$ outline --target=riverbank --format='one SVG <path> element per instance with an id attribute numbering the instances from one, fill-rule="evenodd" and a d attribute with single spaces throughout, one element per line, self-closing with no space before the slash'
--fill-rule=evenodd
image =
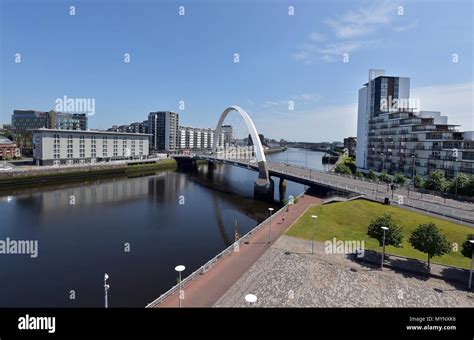
<path id="1" fill-rule="evenodd" d="M 13 172 L 0 175 L 0 188 L 16 188 L 20 186 L 24 186 L 39 185 L 53 183 L 60 183 L 85 179 L 118 176 L 129 176 L 138 175 L 160 170 L 172 170 L 176 169 L 176 161 L 173 159 L 164 159 L 151 163 L 141 164 L 113 163 L 109 163 L 69 167 L 45 168 L 38 167 L 37 169 L 26 172 Z"/>
<path id="2" fill-rule="evenodd" d="M 297 203 L 289 207 L 288 212 L 285 207 L 275 213 L 272 218 L 265 221 L 251 232 L 238 243 L 238 247 L 233 245 L 228 252 L 223 252 L 205 265 L 186 278 L 182 282 L 185 297 L 182 301 L 182 307 L 212 307 L 252 266 L 291 225 L 311 206 L 322 202 L 320 198 L 307 194 L 299 199 Z M 178 307 L 178 297 L 179 287 L 175 286 L 159 298 L 151 303 L 146 307 Z M 269 228 L 271 241 L 269 244 Z"/>
<path id="3" fill-rule="evenodd" d="M 288 149 L 285 147 L 275 147 L 277 148 L 272 148 L 264 150 L 264 153 L 267 154 L 271 154 L 275 153 L 282 152 L 286 151 Z"/>

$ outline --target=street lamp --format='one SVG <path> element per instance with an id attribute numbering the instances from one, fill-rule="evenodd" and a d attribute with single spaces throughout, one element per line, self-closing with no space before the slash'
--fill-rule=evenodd
<path id="1" fill-rule="evenodd" d="M 314 254 L 314 246 L 315 230 L 315 225 L 317 217 L 317 215 L 312 215 L 311 217 L 313 220 L 313 224 L 312 241 L 312 249 L 311 254 Z"/>
<path id="2" fill-rule="evenodd" d="M 382 172 L 384 172 L 384 154 L 385 153 L 381 152 L 382 167 Z"/>
<path id="3" fill-rule="evenodd" d="M 471 244 L 472 254 L 471 263 L 471 267 L 469 279 L 469 289 L 471 289 L 472 275 L 474 260 L 474 240 L 469 240 L 469 241 Z"/>
<path id="4" fill-rule="evenodd" d="M 381 227 L 383 230 L 383 248 L 382 255 L 381 266 L 381 270 L 383 269 L 383 265 L 385 252 L 385 242 L 386 230 L 390 229 L 387 227 Z"/>
<path id="5" fill-rule="evenodd" d="M 268 242 L 270 245 L 271 241 L 271 233 L 272 217 L 272 213 L 274 209 L 274 208 L 269 207 L 271 208 L 268 208 L 268 209 L 270 213 L 270 220 L 268 236 Z"/>
<path id="6" fill-rule="evenodd" d="M 183 265 L 179 265 L 175 267 L 175 272 L 176 270 L 179 274 L 179 294 L 178 298 L 179 302 L 179 308 L 181 308 L 182 291 L 181 272 L 185 270 L 185 266 Z"/>
<path id="7" fill-rule="evenodd" d="M 104 283 L 105 299 L 105 308 L 108 308 L 108 291 L 110 287 L 106 282 L 109 277 L 107 273 L 105 273 L 104 276 Z"/>
<path id="8" fill-rule="evenodd" d="M 257 297 L 253 294 L 247 294 L 245 297 L 246 302 L 248 302 L 250 306 L 257 301 Z"/>

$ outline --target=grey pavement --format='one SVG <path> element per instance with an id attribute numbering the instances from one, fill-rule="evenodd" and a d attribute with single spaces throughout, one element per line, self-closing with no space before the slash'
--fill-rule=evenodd
<path id="1" fill-rule="evenodd" d="M 311 241 L 298 239 L 284 234 L 275 243 L 215 304 L 216 307 L 243 307 L 248 305 L 245 301 L 245 295 L 251 293 L 258 297 L 254 307 L 474 307 L 474 294 L 457 287 L 453 284 L 440 279 L 421 275 L 408 275 L 385 268 L 382 272 L 376 268 L 350 260 L 343 254 L 326 254 L 322 243 L 316 243 L 315 254 L 311 256 Z"/>

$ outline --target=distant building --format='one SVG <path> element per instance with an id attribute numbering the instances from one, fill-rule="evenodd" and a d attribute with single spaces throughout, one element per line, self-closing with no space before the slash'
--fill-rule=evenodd
<path id="1" fill-rule="evenodd" d="M 191 149 L 202 150 L 211 149 L 213 144 L 214 138 L 214 134 L 215 130 L 210 128 L 197 128 L 193 127 L 179 126 L 179 149 Z M 221 137 L 219 139 L 220 143 L 217 145 L 221 147 L 224 139 L 224 133 L 221 133 Z"/>
<path id="2" fill-rule="evenodd" d="M 224 133 L 224 141 L 223 139 L 224 145 L 233 145 L 234 140 L 234 136 L 233 129 L 232 125 L 222 125 L 221 130 L 222 133 Z"/>
<path id="3" fill-rule="evenodd" d="M 346 137 L 348 138 L 344 138 L 344 148 L 346 148 L 350 157 L 355 157 L 356 153 L 357 138 L 355 137 Z"/>
<path id="4" fill-rule="evenodd" d="M 15 137 L 15 141 L 21 150 L 21 153 L 27 156 L 31 156 L 33 150 L 32 129 L 49 128 L 54 129 L 77 130 L 87 130 L 87 114 L 78 114 L 64 113 L 52 111 L 47 112 L 32 110 L 14 110 L 12 117 L 12 131 Z"/>
<path id="5" fill-rule="evenodd" d="M 49 165 L 72 164 L 92 163 L 115 160 L 140 159 L 149 157 L 149 135 L 145 134 L 135 134 L 115 132 L 97 131 L 89 131 L 39 128 L 32 131 L 34 144 L 33 157 L 36 164 L 41 165 Z"/>
<path id="6" fill-rule="evenodd" d="M 262 134 L 258 134 L 261 144 L 264 145 L 266 144 L 265 141 L 264 135 Z M 248 145 L 250 146 L 254 145 L 253 142 L 251 135 L 249 133 L 248 138 Z"/>
<path id="7" fill-rule="evenodd" d="M 13 159 L 11 158 L 18 157 L 19 155 L 19 151 L 15 143 L 8 139 L 8 138 L 0 136 L 0 160 Z"/>
<path id="8" fill-rule="evenodd" d="M 148 131 L 151 136 L 151 149 L 157 151 L 163 151 L 168 152 L 177 150 L 179 143 L 178 129 L 179 127 L 179 115 L 176 113 L 168 111 L 160 111 L 156 112 L 150 112 L 148 118 Z"/>
<path id="9" fill-rule="evenodd" d="M 448 118 L 435 111 L 425 111 L 415 112 L 410 106 L 410 78 L 394 77 L 388 77 L 383 70 L 369 70 L 369 80 L 359 91 L 356 164 L 361 171 L 371 170 L 393 174 L 402 173 L 409 177 L 416 175 L 424 177 L 436 170 L 441 170 L 448 178 L 460 173 L 474 174 L 474 131 L 460 132 L 457 125 L 448 124 Z"/>

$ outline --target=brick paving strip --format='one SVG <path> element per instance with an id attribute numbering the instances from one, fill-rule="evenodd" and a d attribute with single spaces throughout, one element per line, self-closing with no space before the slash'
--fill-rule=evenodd
<path id="1" fill-rule="evenodd" d="M 227 292 L 252 266 L 289 227 L 310 207 L 316 204 L 321 204 L 321 198 L 316 197 L 306 194 L 298 199 L 297 203 L 291 206 L 288 212 L 284 210 L 274 214 L 272 219 L 271 234 L 271 244 L 268 244 L 268 233 L 269 221 L 250 236 L 245 243 L 241 243 L 240 247 L 238 252 L 232 252 L 222 258 L 213 266 L 203 274 L 198 276 L 184 287 L 184 298 L 182 301 L 182 307 L 211 307 L 217 302 L 219 298 Z M 175 293 L 165 298 L 162 303 L 152 307 L 178 307 L 179 303 L 178 296 L 178 291 Z"/>

